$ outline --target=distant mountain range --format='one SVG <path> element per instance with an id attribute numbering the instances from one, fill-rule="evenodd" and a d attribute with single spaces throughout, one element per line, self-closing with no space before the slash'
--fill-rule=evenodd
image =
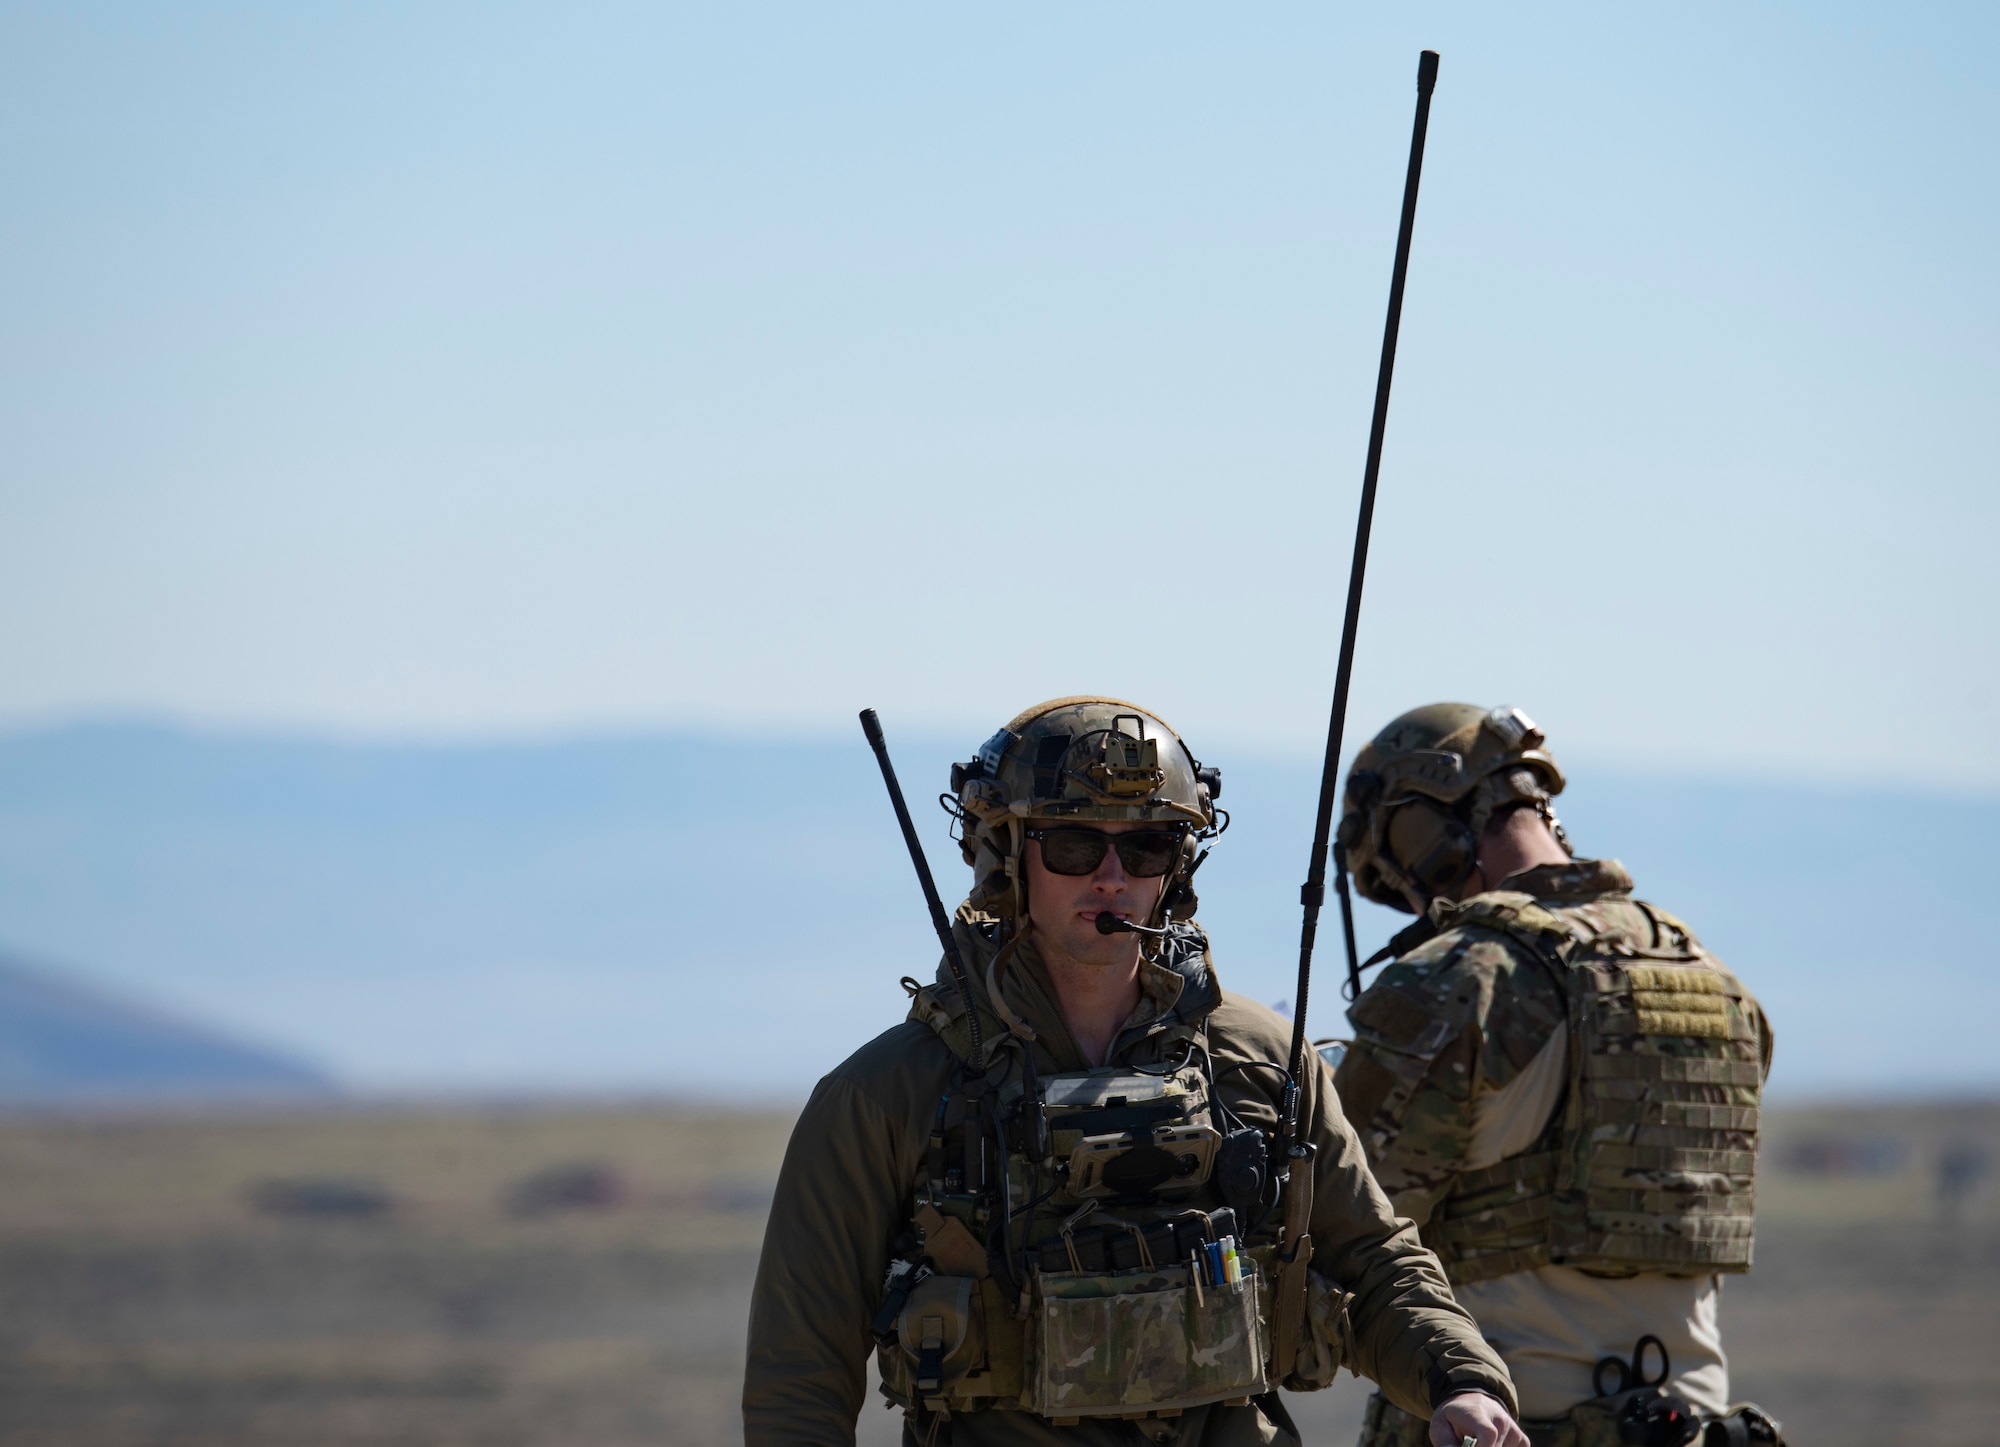
<path id="1" fill-rule="evenodd" d="M 66 979 L 0 960 L 0 1105 L 299 1099 L 330 1096 L 334 1087 L 329 1077 L 293 1059 L 110 997 Z"/>
<path id="2" fill-rule="evenodd" d="M 106 992 L 124 991 L 284 1056 L 321 1061 L 346 1085 L 382 1090 L 675 1090 L 728 1098 L 792 1098 L 858 1043 L 903 1016 L 900 975 L 929 976 L 938 952 L 864 741 L 667 735 L 456 747 L 206 735 L 153 726 L 101 723 L 0 737 L 0 943 L 17 958 L 73 965 Z M 2000 832 L 2000 801 L 1634 774 L 1568 760 L 1573 785 L 1559 802 L 1580 849 L 1624 859 L 1645 893 L 1684 917 L 1757 989 L 1778 1025 L 1778 1090 L 1802 1093 L 2000 1089 L 1989 1021 L 2000 1014 L 2000 947 L 1990 923 L 1986 844 Z M 1318 771 L 1310 761 L 1237 757 L 1216 746 L 1232 827 L 1202 875 L 1203 908 L 1225 984 L 1272 1003 L 1294 995 L 1298 903 Z M 930 799 L 974 742 L 891 735 L 941 885 L 962 890 L 966 872 Z M 1341 1032 L 1338 933 L 1324 930 L 1311 1020 L 1315 1035 Z M 1358 924 L 1364 952 L 1389 935 L 1403 917 L 1365 906 Z M 32 992 L 0 996 L 0 1025 L 30 1017 Z"/>

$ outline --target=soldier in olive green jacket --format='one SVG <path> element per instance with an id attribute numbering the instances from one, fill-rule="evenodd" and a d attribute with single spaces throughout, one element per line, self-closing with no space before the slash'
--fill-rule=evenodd
<path id="1" fill-rule="evenodd" d="M 1277 1389 L 1328 1386 L 1343 1363 L 1370 1377 L 1439 1444 L 1522 1447 L 1508 1374 L 1453 1297 L 1436 1260 L 1378 1190 L 1321 1063 L 1301 1086 L 1301 1133 L 1314 1148 L 1309 1236 L 1283 1241 L 1283 1184 L 1273 1158 L 1285 1098 L 1288 1027 L 1267 1008 L 1221 990 L 1189 887 L 1200 840 L 1214 836 L 1219 782 L 1156 717 L 1116 700 L 1066 698 L 1013 719 L 952 781 L 976 885 L 954 926 L 966 977 L 941 967 L 933 985 L 910 981 L 912 1017 L 865 1046 L 820 1082 L 794 1131 L 773 1205 L 752 1305 L 744 1409 L 750 1446 L 851 1443 L 873 1351 L 891 1404 L 905 1411 L 905 1443 L 1204 1444 L 1296 1443 Z M 1280 1252 L 1296 1247 L 1301 1265 L 1286 1273 Z M 1289 1323 L 1280 1297 L 1299 1286 Z"/>

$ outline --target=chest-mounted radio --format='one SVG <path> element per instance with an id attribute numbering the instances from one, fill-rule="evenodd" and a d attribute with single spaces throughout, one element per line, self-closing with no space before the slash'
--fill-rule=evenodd
<path id="1" fill-rule="evenodd" d="M 1171 1200 L 1194 1195 L 1209 1181 L 1222 1137 L 1212 1122 L 1202 1072 L 1192 1067 L 1161 1075 L 1107 1069 L 1050 1077 L 1043 1086 L 1042 1103 L 1051 1152 L 1061 1180 L 1061 1195 L 1070 1200 L 1139 1201 L 1149 1199 Z"/>

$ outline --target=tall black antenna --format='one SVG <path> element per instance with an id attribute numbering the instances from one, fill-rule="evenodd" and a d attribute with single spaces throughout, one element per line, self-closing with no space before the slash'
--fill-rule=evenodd
<path id="1" fill-rule="evenodd" d="M 926 903 L 951 971 L 966 1006 L 971 1048 L 971 1068 L 975 1075 L 985 1070 L 985 1056 L 979 1012 L 959 948 L 889 756 L 878 714 L 872 708 L 861 710 L 859 717 L 865 735 L 876 756 L 902 834 L 919 879 Z"/>
<path id="2" fill-rule="evenodd" d="M 1325 878 L 1360 607 L 1386 424 L 1432 93 L 1438 73 L 1439 55 L 1429 50 L 1421 52 L 1417 83 L 1418 95 L 1358 519 L 1308 876 L 1301 890 L 1303 916 L 1290 1064 L 1294 1083 L 1306 1080 L 1307 1014 L 1311 964 L 1325 891 Z M 1346 939 L 1351 980 L 1356 979 L 1351 917 L 1347 917 Z M 1344 850 L 1336 862 L 1340 871 L 1337 881 L 1344 912 L 1347 906 Z M 1294 1104 L 1294 1119 L 1287 1124 L 1294 1141 L 1299 1138 Z"/>

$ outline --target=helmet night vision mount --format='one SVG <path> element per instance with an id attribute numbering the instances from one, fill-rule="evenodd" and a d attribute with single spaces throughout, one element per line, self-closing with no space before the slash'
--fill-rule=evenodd
<path id="1" fill-rule="evenodd" d="M 1175 826 L 1183 831 L 1182 854 L 1168 877 L 1155 927 L 1170 919 L 1191 919 L 1198 904 L 1191 881 L 1207 851 L 1200 846 L 1227 829 L 1228 815 L 1214 804 L 1221 791 L 1220 770 L 1202 765 L 1179 736 L 1156 715 L 1121 699 L 1076 695 L 1041 703 L 1016 716 L 984 743 L 972 759 L 951 766 L 951 790 L 939 800 L 958 822 L 962 857 L 976 872 L 970 904 L 1007 920 L 1026 915 L 1025 878 L 1021 863 L 1029 827 L 1059 823 L 1123 822 Z"/>

